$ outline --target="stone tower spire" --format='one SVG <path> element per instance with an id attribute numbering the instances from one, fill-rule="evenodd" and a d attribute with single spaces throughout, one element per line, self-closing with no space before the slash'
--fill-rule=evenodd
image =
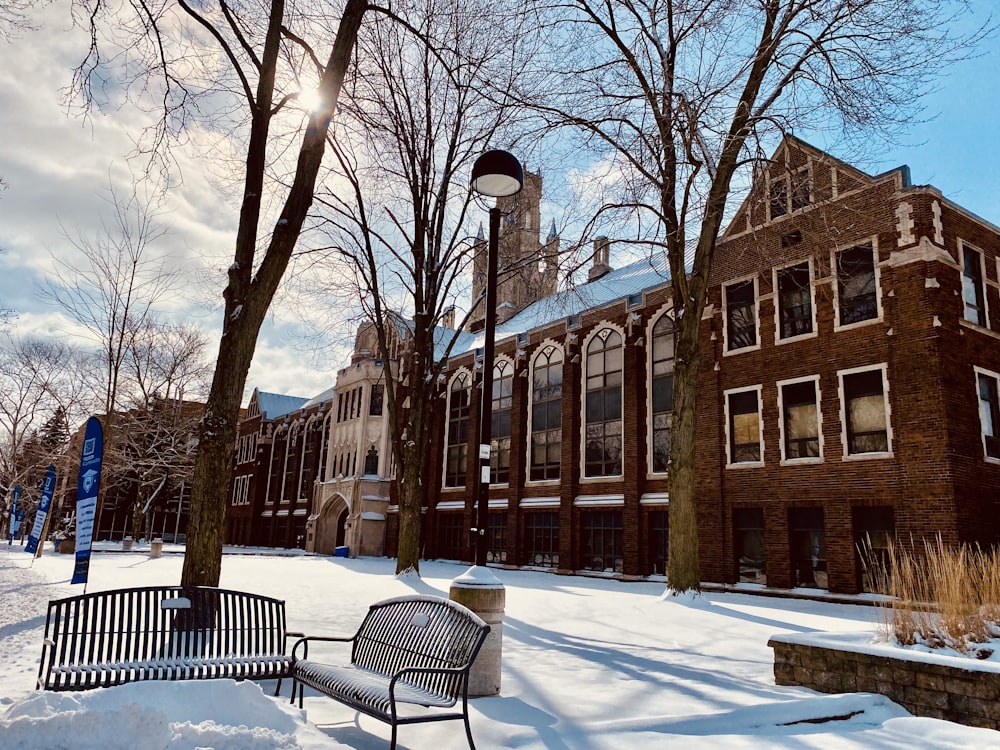
<path id="1" fill-rule="evenodd" d="M 535 301 L 556 293 L 556 266 L 554 255 L 558 252 L 559 238 L 551 232 L 544 244 L 540 242 L 541 223 L 540 206 L 542 191 L 542 176 L 525 171 L 525 184 L 519 194 L 497 199 L 497 206 L 501 212 L 497 291 L 497 322 L 501 324 Z M 476 238 L 473 280 L 473 302 L 484 297 L 487 244 L 481 232 Z M 481 330 L 484 319 L 481 300 L 470 319 L 470 330 Z"/>

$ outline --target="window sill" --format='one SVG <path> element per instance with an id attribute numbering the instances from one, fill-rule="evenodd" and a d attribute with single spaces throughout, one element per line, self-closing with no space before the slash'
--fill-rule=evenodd
<path id="1" fill-rule="evenodd" d="M 834 328 L 834 332 L 848 331 L 885 322 L 881 314 L 878 317 L 870 319 L 847 324 L 835 324 Z"/>
<path id="2" fill-rule="evenodd" d="M 766 464 L 762 461 L 756 461 L 753 462 L 727 463 L 725 468 L 728 470 L 733 469 L 756 468 L 762 468 Z"/>
<path id="3" fill-rule="evenodd" d="M 886 452 L 879 452 L 852 454 L 845 454 L 842 460 L 846 462 L 853 461 L 880 460 L 885 459 L 890 459 L 894 458 L 894 454 L 891 450 Z"/>
<path id="4" fill-rule="evenodd" d="M 796 343 L 802 341 L 817 338 L 818 334 L 815 328 L 815 323 L 814 326 L 814 330 L 811 332 L 790 337 L 784 338 L 780 338 L 776 337 L 775 342 L 775 346 L 780 346 L 786 344 Z"/>
<path id="5" fill-rule="evenodd" d="M 750 346 L 741 347 L 737 349 L 726 349 L 723 353 L 723 357 L 733 356 L 749 352 L 758 351 L 762 348 L 759 342 L 758 343 Z"/>
<path id="6" fill-rule="evenodd" d="M 820 456 L 821 457 L 814 457 L 794 459 L 782 459 L 779 463 L 780 466 L 818 465 L 823 464 L 825 461 L 824 457 Z"/>

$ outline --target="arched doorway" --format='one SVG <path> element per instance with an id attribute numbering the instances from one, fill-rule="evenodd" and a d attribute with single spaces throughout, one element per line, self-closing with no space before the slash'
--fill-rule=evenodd
<path id="1" fill-rule="evenodd" d="M 336 494 L 323 508 L 316 522 L 315 553 L 333 555 L 336 547 L 346 545 L 346 524 L 349 514 L 349 508 L 344 498 Z"/>

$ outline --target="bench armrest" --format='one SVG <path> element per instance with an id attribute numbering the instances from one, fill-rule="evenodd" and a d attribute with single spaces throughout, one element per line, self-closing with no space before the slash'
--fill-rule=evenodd
<path id="1" fill-rule="evenodd" d="M 461 667 L 405 667 L 394 673 L 390 680 L 389 689 L 390 699 L 394 705 L 396 701 L 395 696 L 395 688 L 397 681 L 407 675 L 414 674 L 468 675 L 471 668 L 471 663 Z"/>
<path id="2" fill-rule="evenodd" d="M 354 642 L 355 636 L 344 637 L 322 636 L 302 636 L 294 643 L 291 654 L 291 658 L 293 663 L 300 658 L 304 659 L 308 657 L 308 644 L 313 641 L 318 642 Z M 297 657 L 297 652 L 301 644 L 303 648 L 303 652 L 301 657 Z"/>

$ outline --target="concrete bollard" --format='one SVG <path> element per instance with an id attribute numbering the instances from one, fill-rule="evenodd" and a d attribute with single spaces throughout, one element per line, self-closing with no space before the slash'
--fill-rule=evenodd
<path id="1" fill-rule="evenodd" d="M 162 557 L 163 543 L 162 539 L 154 539 L 150 545 L 150 558 L 156 559 Z"/>
<path id="2" fill-rule="evenodd" d="M 505 588 L 488 567 L 474 566 L 452 581 L 449 594 L 451 600 L 468 608 L 485 621 L 491 629 L 470 671 L 469 697 L 495 696 L 500 693 L 501 683 L 502 639 L 505 602 Z"/>

